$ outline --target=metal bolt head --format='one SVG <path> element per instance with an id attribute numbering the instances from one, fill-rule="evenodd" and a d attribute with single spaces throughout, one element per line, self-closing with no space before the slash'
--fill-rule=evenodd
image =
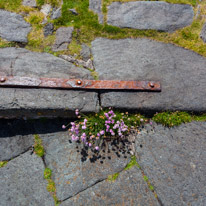
<path id="1" fill-rule="evenodd" d="M 79 79 L 77 82 L 78 85 L 81 85 L 82 83 L 81 79 L 80 81 Z"/>
<path id="2" fill-rule="evenodd" d="M 155 87 L 154 83 L 150 82 L 149 85 L 152 89 L 153 88 Z"/>
<path id="3" fill-rule="evenodd" d="M 5 77 L 1 77 L 0 79 L 0 83 L 1 81 L 2 83 L 6 81 L 6 78 Z"/>

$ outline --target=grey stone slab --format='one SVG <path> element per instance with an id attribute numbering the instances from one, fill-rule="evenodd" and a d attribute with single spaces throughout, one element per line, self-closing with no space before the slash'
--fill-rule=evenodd
<path id="1" fill-rule="evenodd" d="M 28 150 L 33 144 L 34 143 L 33 138 L 34 140 L 33 135 L 28 135 L 24 136 L 20 135 L 16 135 L 12 137 L 1 137 L 0 135 L 0 161 L 9 160 L 12 158 L 13 158 Z"/>
<path id="2" fill-rule="evenodd" d="M 113 182 L 109 182 L 108 180 L 98 183 L 92 187 L 91 187 L 75 196 L 63 202 L 60 206 L 77 205 L 99 206 L 114 205 L 123 205 L 127 206 L 136 205 L 144 205 L 159 206 L 159 204 L 153 193 L 149 190 L 146 182 L 144 181 L 140 170 L 134 167 L 129 170 L 121 172 L 117 179 Z"/>
<path id="3" fill-rule="evenodd" d="M 202 29 L 200 36 L 205 43 L 206 43 L 206 23 L 205 23 Z"/>
<path id="4" fill-rule="evenodd" d="M 190 5 L 184 4 L 170 4 L 165 2 L 157 1 L 147 2 L 149 1 L 138 1 L 134 2 L 128 2 L 124 3 L 118 2 L 113 2 L 108 8 L 107 23 L 111 25 L 121 27 L 139 29 L 150 29 L 164 31 L 171 32 L 189 25 L 192 23 L 194 14 L 193 9 Z"/>
<path id="5" fill-rule="evenodd" d="M 77 152 L 76 145 L 75 143 L 68 143 L 71 138 L 68 134 L 68 132 L 58 132 L 46 136 L 42 135 L 41 136 L 46 153 L 45 157 L 45 161 L 49 168 L 51 168 L 53 172 L 52 178 L 54 179 L 56 185 L 57 191 L 57 196 L 60 200 L 64 200 L 68 198 L 73 196 L 83 190 L 107 178 L 111 174 L 121 171 L 125 167 L 129 160 L 122 157 L 117 158 L 116 154 L 112 150 L 110 154 L 111 159 L 105 159 L 102 165 L 99 160 L 94 163 L 91 163 L 88 158 L 85 162 L 81 162 L 82 155 Z"/>
<path id="6" fill-rule="evenodd" d="M 42 161 L 39 157 L 34 154 L 30 156 L 30 152 L 27 152 L 16 158 L 10 161 L 7 165 L 0 169 L 0 189 L 1 205 L 4 206 L 27 206 L 29 205 L 34 206 L 39 205 L 52 206 L 54 205 L 54 201 L 52 197 L 49 193 L 46 188 L 47 186 L 47 182 L 44 178 L 44 166 Z"/>
<path id="7" fill-rule="evenodd" d="M 67 48 L 72 39 L 72 37 L 73 27 L 60 27 L 56 32 L 56 40 L 54 44 L 52 49 L 54 50 L 52 51 L 56 51 L 67 50 Z"/>
<path id="8" fill-rule="evenodd" d="M 97 93 L 93 92 L 66 90 L 39 89 L 5 88 L 1 88 L 0 92 L 1 96 L 0 105 L 0 116 L 9 117 L 38 117 L 37 112 L 42 116 L 52 117 L 57 116 L 68 117 L 74 116 L 74 111 L 77 107 L 84 112 L 93 112 L 98 111 L 98 97 Z M 25 49 L 9 48 L 0 49 L 0 75 L 5 75 L 37 77 L 69 78 L 73 79 L 75 78 L 88 79 L 92 79 L 89 70 L 79 68 L 68 62 L 62 59 L 46 53 L 38 53 L 29 51 Z"/>
<path id="9" fill-rule="evenodd" d="M 90 59 L 91 55 L 91 50 L 86 44 L 82 44 L 82 51 L 81 49 L 80 55 L 81 55 L 83 60 L 86 61 L 88 61 Z"/>
<path id="10" fill-rule="evenodd" d="M 144 172 L 149 178 L 150 181 L 154 186 L 156 192 L 163 205 L 173 206 L 174 205 L 193 205 L 204 206 L 206 203 L 206 185 L 205 187 L 206 177 L 205 175 L 206 171 L 206 151 L 205 153 L 206 140 L 205 136 L 206 132 L 206 122 L 191 122 L 193 123 L 183 124 L 181 126 L 170 129 L 159 126 L 155 126 L 155 132 L 151 132 L 151 131 L 139 134 L 136 139 L 136 154 L 138 158 L 138 162 Z"/>
<path id="11" fill-rule="evenodd" d="M 138 92 L 109 92 L 101 94 L 101 105 L 104 107 L 113 107 L 122 109 L 124 108 L 134 110 L 150 110 L 154 111 L 171 110 L 206 111 L 206 106 L 205 102 L 206 98 L 206 83 L 205 79 L 206 69 L 206 58 L 193 52 L 171 44 L 162 43 L 147 39 L 134 39 L 112 40 L 99 38 L 92 42 L 92 50 L 94 65 L 99 75 L 100 79 L 115 80 L 152 80 L 161 82 L 162 90 L 160 93 Z"/>
<path id="12" fill-rule="evenodd" d="M 30 24 L 25 21 L 21 15 L 0 9 L 0 37 L 9 41 L 13 41 L 27 43 L 27 36 L 31 29 L 31 28 Z"/>
<path id="13" fill-rule="evenodd" d="M 103 24 L 104 22 L 104 17 L 102 11 L 102 0 L 89 0 L 89 9 L 91 10 L 98 15 L 98 19 L 100 24 Z"/>
<path id="14" fill-rule="evenodd" d="M 27 6 L 33 7 L 37 7 L 36 0 L 23 0 L 22 5 Z"/>

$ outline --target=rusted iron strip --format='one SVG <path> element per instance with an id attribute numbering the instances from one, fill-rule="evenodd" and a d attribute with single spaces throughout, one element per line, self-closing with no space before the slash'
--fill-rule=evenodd
<path id="1" fill-rule="evenodd" d="M 39 88 L 43 88 L 76 89 L 85 89 L 106 90 L 130 90 L 149 91 L 160 92 L 161 90 L 160 82 L 150 81 L 133 81 L 111 80 L 87 80 L 73 79 L 51 78 L 44 78 L 22 77 L 12 76 L 8 76 L 6 77 L 0 77 L 0 87 L 24 87 Z"/>

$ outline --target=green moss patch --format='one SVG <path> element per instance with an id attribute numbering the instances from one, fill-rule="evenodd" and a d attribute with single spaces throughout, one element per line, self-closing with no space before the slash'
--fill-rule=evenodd
<path id="1" fill-rule="evenodd" d="M 8 161 L 0 161 L 0 168 L 1 168 L 7 165 Z"/>
<path id="2" fill-rule="evenodd" d="M 141 168 L 136 159 L 135 155 L 134 154 L 131 158 L 130 162 L 127 164 L 124 170 L 127 170 L 133 167 L 134 166 L 138 166 L 136 167 Z"/>
<path id="3" fill-rule="evenodd" d="M 50 192 L 54 200 L 55 204 L 55 206 L 57 206 L 61 203 L 60 202 L 58 199 L 56 195 L 56 187 L 54 182 L 51 178 L 52 174 L 52 170 L 49 168 L 45 168 L 44 173 L 44 177 L 47 181 L 48 182 L 47 187 L 48 192 Z"/>
<path id="4" fill-rule="evenodd" d="M 35 154 L 39 156 L 39 157 L 43 157 L 44 155 L 45 150 L 44 152 L 44 146 L 43 148 L 41 137 L 40 139 L 39 135 L 34 135 L 34 150 Z"/>
<path id="5" fill-rule="evenodd" d="M 206 114 L 195 115 L 184 112 L 177 111 L 175 112 L 166 112 L 158 113 L 153 116 L 152 120 L 163 125 L 163 126 L 170 127 L 178 126 L 183 123 L 187 123 L 193 121 L 206 121 Z"/>
<path id="6" fill-rule="evenodd" d="M 107 179 L 107 180 L 113 182 L 118 178 L 119 174 L 120 173 L 116 173 L 112 175 L 109 175 Z"/>

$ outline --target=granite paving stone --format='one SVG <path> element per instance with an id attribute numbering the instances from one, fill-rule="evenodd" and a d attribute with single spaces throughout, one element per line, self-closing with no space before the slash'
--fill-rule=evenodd
<path id="1" fill-rule="evenodd" d="M 57 29 L 56 34 L 56 40 L 53 46 L 52 50 L 54 51 L 58 51 L 67 50 L 68 46 L 72 39 L 72 33 L 74 28 L 72 27 L 61 27 Z"/>
<path id="2" fill-rule="evenodd" d="M 18 14 L 7 11 L 0 9 L 0 37 L 9 41 L 13 41 L 18 42 L 27 43 L 28 39 L 27 38 L 28 33 L 30 32 L 31 28 L 30 24 L 26 22 L 22 16 Z"/>
<path id="3" fill-rule="evenodd" d="M 26 206 L 30 205 L 32 206 L 41 205 L 50 206 L 54 206 L 54 201 L 52 197 L 46 188 L 47 186 L 47 182 L 44 178 L 44 165 L 41 159 L 37 156 L 35 154 L 31 155 L 29 151 L 8 162 L 7 165 L 0 169 L 0 188 L 1 206 Z"/>
<path id="4" fill-rule="evenodd" d="M 199 111 L 206 112 L 206 106 L 205 102 L 206 98 L 206 83 L 205 79 L 206 69 L 206 58 L 192 51 L 170 44 L 163 43 L 152 40 L 141 38 L 133 39 L 111 40 L 102 38 L 98 38 L 92 42 L 92 53 L 94 61 L 94 66 L 101 80 L 147 80 L 160 81 L 162 89 L 161 93 L 147 92 L 102 92 L 101 97 L 101 107 L 109 107 L 111 106 L 120 109 L 148 111 L 177 110 Z"/>
<path id="5" fill-rule="evenodd" d="M 123 170 L 129 161 L 129 158 L 125 159 L 123 156 L 118 158 L 115 153 L 116 152 L 111 151 L 109 155 L 112 159 L 105 159 L 102 163 L 98 160 L 93 163 L 88 158 L 86 161 L 82 161 L 81 148 L 78 153 L 77 151 L 75 143 L 70 143 L 71 138 L 68 134 L 68 132 L 57 132 L 59 133 L 54 133 L 48 136 L 41 135 L 46 154 L 45 157 L 45 161 L 47 166 L 52 169 L 53 173 L 52 177 L 56 185 L 57 191 L 57 196 L 60 200 L 64 200 L 71 197 L 80 192 L 97 183 L 102 181 L 108 177 L 108 175 L 113 174 L 122 170 Z"/>
<path id="6" fill-rule="evenodd" d="M 136 205 L 144 205 L 159 206 L 159 203 L 152 192 L 148 188 L 147 183 L 143 179 L 141 172 L 138 168 L 134 167 L 129 170 L 121 172 L 116 180 L 112 182 L 105 180 L 93 186 L 73 197 L 63 202 L 60 206 L 77 205 L 99 206 L 114 205 L 123 205 L 127 206 Z"/>
<path id="7" fill-rule="evenodd" d="M 138 29 L 144 30 L 145 29 L 150 29 L 162 31 L 171 32 L 189 25 L 192 23 L 194 14 L 192 6 L 185 4 L 170 4 L 165 2 L 157 1 L 134 1 L 132 2 L 124 2 L 126 3 L 118 2 L 113 2 L 108 8 L 107 23 L 111 25 L 120 27 Z"/>
<path id="8" fill-rule="evenodd" d="M 51 117 L 55 116 L 66 117 L 74 117 L 74 110 L 77 108 L 85 112 L 97 112 L 99 107 L 98 100 L 98 96 L 96 92 L 89 91 L 89 92 L 84 91 L 64 90 L 40 89 L 6 88 L 1 88 L 0 92 L 1 96 L 0 105 L 0 116 L 5 117 L 26 117 L 35 118 L 43 116 Z M 0 50 L 0 75 L 5 76 L 18 76 L 39 77 L 43 77 L 76 79 L 91 79 L 93 78 L 88 70 L 76 67 L 71 63 L 47 53 L 42 53 L 32 52 L 25 49 L 15 48 L 5 48 Z"/>
<path id="9" fill-rule="evenodd" d="M 150 133 L 143 132 L 138 135 L 136 139 L 136 155 L 138 159 L 138 162 L 151 183 L 154 187 L 157 194 L 163 205 L 171 206 L 176 205 L 193 205 L 204 206 L 206 203 L 206 185 L 205 187 L 206 177 L 205 175 L 206 171 L 206 154 L 205 150 L 206 142 L 206 122 L 190 122 L 192 123 L 182 124 L 181 126 L 169 129 L 159 125 L 154 125 L 154 132 L 147 128 Z"/>

